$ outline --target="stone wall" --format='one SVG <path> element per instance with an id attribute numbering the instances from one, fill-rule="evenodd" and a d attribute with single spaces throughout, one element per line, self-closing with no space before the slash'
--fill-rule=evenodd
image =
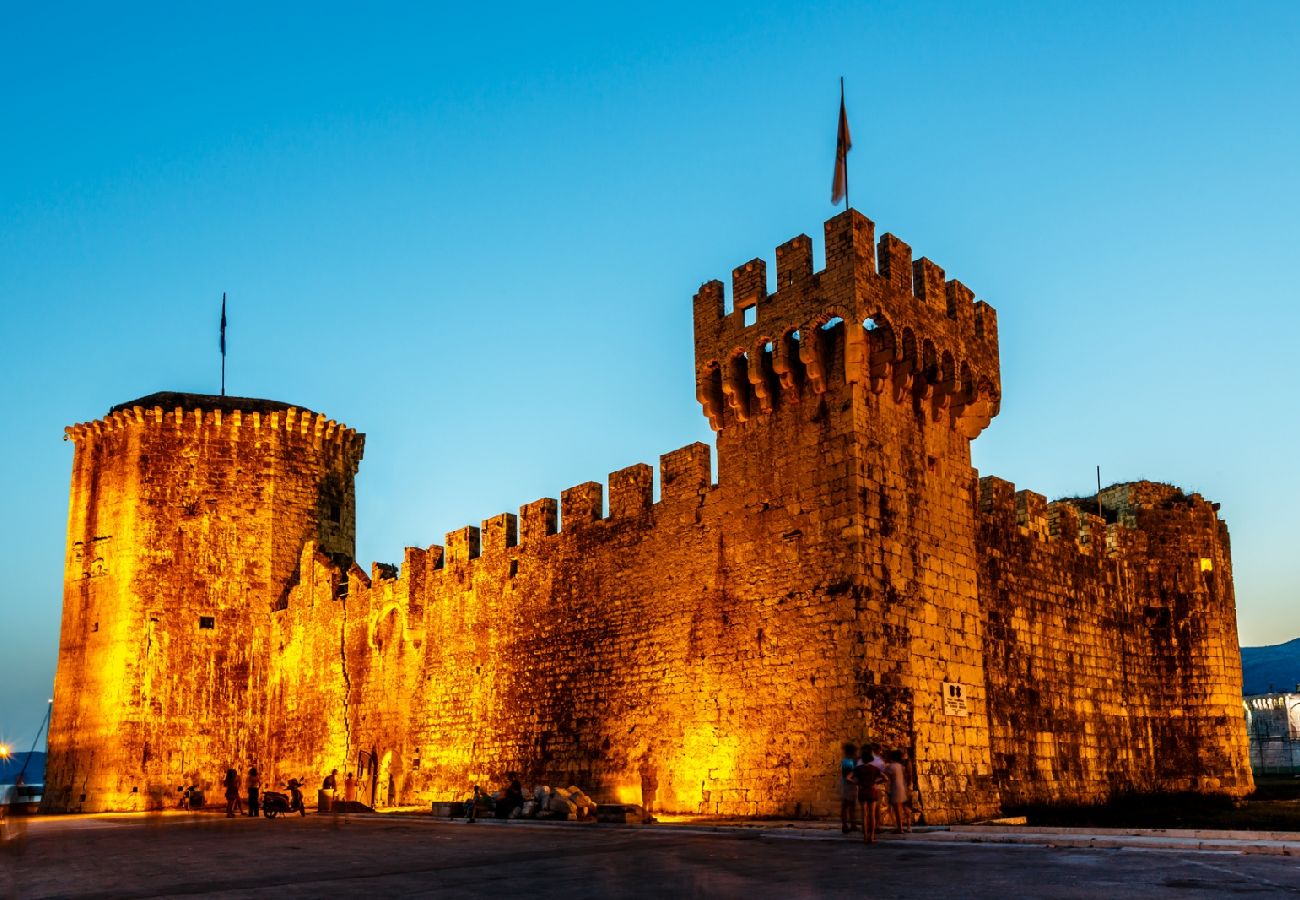
<path id="1" fill-rule="evenodd" d="M 717 434 L 717 484 L 708 445 L 694 444 L 663 456 L 656 471 L 642 463 L 447 534 L 444 546 L 407 549 L 400 566 L 351 562 L 351 486 L 361 438 L 346 437 L 331 457 L 303 440 L 253 466 L 214 412 L 177 416 L 172 439 L 146 455 L 77 431 L 72 535 L 102 534 L 77 517 L 90 513 L 146 523 L 131 543 L 147 555 L 171 546 L 168 568 L 144 566 L 103 601 L 138 654 L 145 613 L 185 596 L 145 645 L 148 669 L 115 659 L 112 679 L 151 701 L 91 730 L 61 707 L 83 685 L 97 704 L 111 689 L 93 678 L 75 581 L 70 577 L 51 747 L 66 806 L 78 806 L 72 782 L 118 779 L 80 806 L 121 804 L 124 772 L 151 791 L 166 789 L 178 751 L 202 780 L 256 762 L 275 780 L 316 779 L 333 768 L 359 774 L 362 799 L 380 806 L 453 799 L 516 770 L 529 782 L 579 784 L 595 796 L 684 814 L 833 815 L 840 741 L 873 739 L 912 753 L 920 802 L 929 822 L 971 819 L 1029 803 L 1098 801 L 1117 792 L 1185 789 L 1240 794 L 1251 788 L 1241 719 L 1229 547 L 1212 505 L 1147 482 L 1103 491 L 1104 519 L 1087 514 L 1088 502 L 1051 504 L 996 479 L 977 481 L 968 446 L 997 413 L 1001 394 L 995 312 L 937 267 L 853 211 L 826 223 L 826 268 L 815 272 L 806 235 L 777 248 L 774 292 L 761 259 L 736 268 L 730 289 L 710 281 L 694 298 L 697 398 Z M 192 642 L 193 595 L 228 612 L 239 627 L 196 656 L 150 649 Z M 156 503 L 156 491 L 196 485 L 212 505 L 189 531 Z M 74 746 L 89 735 L 113 744 L 114 776 Z M 315 418 L 285 433 L 351 434 Z M 201 477 L 176 460 L 210 459 Z M 113 433 L 153 434 L 129 420 Z"/>
<path id="2" fill-rule="evenodd" d="M 986 605 L 986 650 L 994 769 L 1004 806 L 1098 802 L 1117 794 L 1165 791 L 1247 792 L 1252 788 L 1240 707 L 1240 670 L 1227 535 L 1211 504 L 1167 486 L 1146 482 L 1114 486 L 1102 494 L 1103 517 L 1083 510 L 1097 510 L 1096 498 L 1048 504 L 1045 498 L 993 477 L 980 481 L 981 597 Z"/>
<path id="3" fill-rule="evenodd" d="M 302 545 L 309 539 L 334 554 L 354 553 L 354 478 L 363 438 L 324 417 L 266 401 L 170 394 L 151 396 L 116 409 L 105 419 L 67 429 L 75 446 L 61 639 L 49 741 L 46 804 L 53 808 L 117 809 L 154 807 L 174 802 L 177 786 L 210 777 L 217 754 L 233 763 L 253 755 L 262 741 L 271 609 L 284 603 L 297 576 Z"/>

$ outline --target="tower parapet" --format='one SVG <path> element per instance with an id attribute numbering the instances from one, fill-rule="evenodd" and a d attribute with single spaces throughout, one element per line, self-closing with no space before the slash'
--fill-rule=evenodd
<path id="1" fill-rule="evenodd" d="M 889 233 L 874 241 L 874 223 L 853 209 L 825 222 L 826 267 L 814 273 L 811 239 L 801 234 L 776 249 L 776 291 L 768 293 L 765 261 L 755 258 L 732 272 L 732 310 L 726 313 L 724 284 L 716 280 L 705 283 L 694 297 L 697 396 L 714 430 L 767 414 L 782 404 L 825 392 L 832 380 L 866 385 L 877 394 L 888 392 L 899 402 L 910 396 L 927 407 L 935 422 L 946 416 L 956 430 L 973 440 L 998 412 L 1001 394 L 996 311 L 959 281 L 946 279 L 942 268 L 925 258 L 913 261 L 911 247 Z M 833 341 L 843 340 L 843 354 L 834 353 Z"/>

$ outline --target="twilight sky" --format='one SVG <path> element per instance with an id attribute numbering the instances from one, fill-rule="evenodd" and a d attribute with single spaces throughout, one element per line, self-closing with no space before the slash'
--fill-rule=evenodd
<path id="1" fill-rule="evenodd" d="M 26 749 L 46 708 L 56 661 L 71 449 L 61 429 L 153 390 L 217 391 L 219 295 L 230 292 L 230 393 L 282 399 L 325 412 L 368 434 L 359 480 L 359 558 L 400 561 L 403 546 L 442 543 L 443 533 L 711 435 L 694 399 L 690 298 L 698 285 L 759 254 L 803 231 L 819 246 L 829 206 L 839 75 L 845 75 L 855 146 L 850 159 L 853 204 L 999 309 L 1004 410 L 973 447 L 977 468 L 1054 497 L 1092 490 L 1095 464 L 1108 482 L 1149 476 L 1218 499 L 1232 532 L 1242 642 L 1275 643 L 1300 635 L 1299 291 L 1294 276 L 1300 210 L 1300 7 L 1293 3 L 998 4 L 748 2 L 522 8 L 307 4 L 9 5 L 0 34 L 0 415 L 7 577 L 0 582 L 0 737 Z"/>

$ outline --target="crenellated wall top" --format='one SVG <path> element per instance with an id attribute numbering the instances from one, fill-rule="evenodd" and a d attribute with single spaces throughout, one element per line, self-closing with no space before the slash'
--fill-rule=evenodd
<path id="1" fill-rule="evenodd" d="M 342 451 L 355 469 L 363 454 L 365 435 L 323 414 L 282 402 L 262 399 L 172 392 L 160 392 L 112 407 L 104 418 L 65 427 L 65 439 L 79 442 L 131 428 L 164 428 L 226 431 L 233 438 L 248 428 L 257 434 L 277 432 L 323 447 L 332 445 Z"/>

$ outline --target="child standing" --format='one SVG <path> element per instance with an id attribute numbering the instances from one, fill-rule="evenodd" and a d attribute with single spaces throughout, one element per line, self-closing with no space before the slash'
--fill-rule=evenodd
<path id="1" fill-rule="evenodd" d="M 911 831 L 910 817 L 905 813 L 905 805 L 909 802 L 908 773 L 901 752 L 895 750 L 888 753 L 884 773 L 887 785 L 889 806 L 893 813 L 896 833 L 902 834 L 904 830 L 904 822 L 906 819 L 906 830 Z"/>

